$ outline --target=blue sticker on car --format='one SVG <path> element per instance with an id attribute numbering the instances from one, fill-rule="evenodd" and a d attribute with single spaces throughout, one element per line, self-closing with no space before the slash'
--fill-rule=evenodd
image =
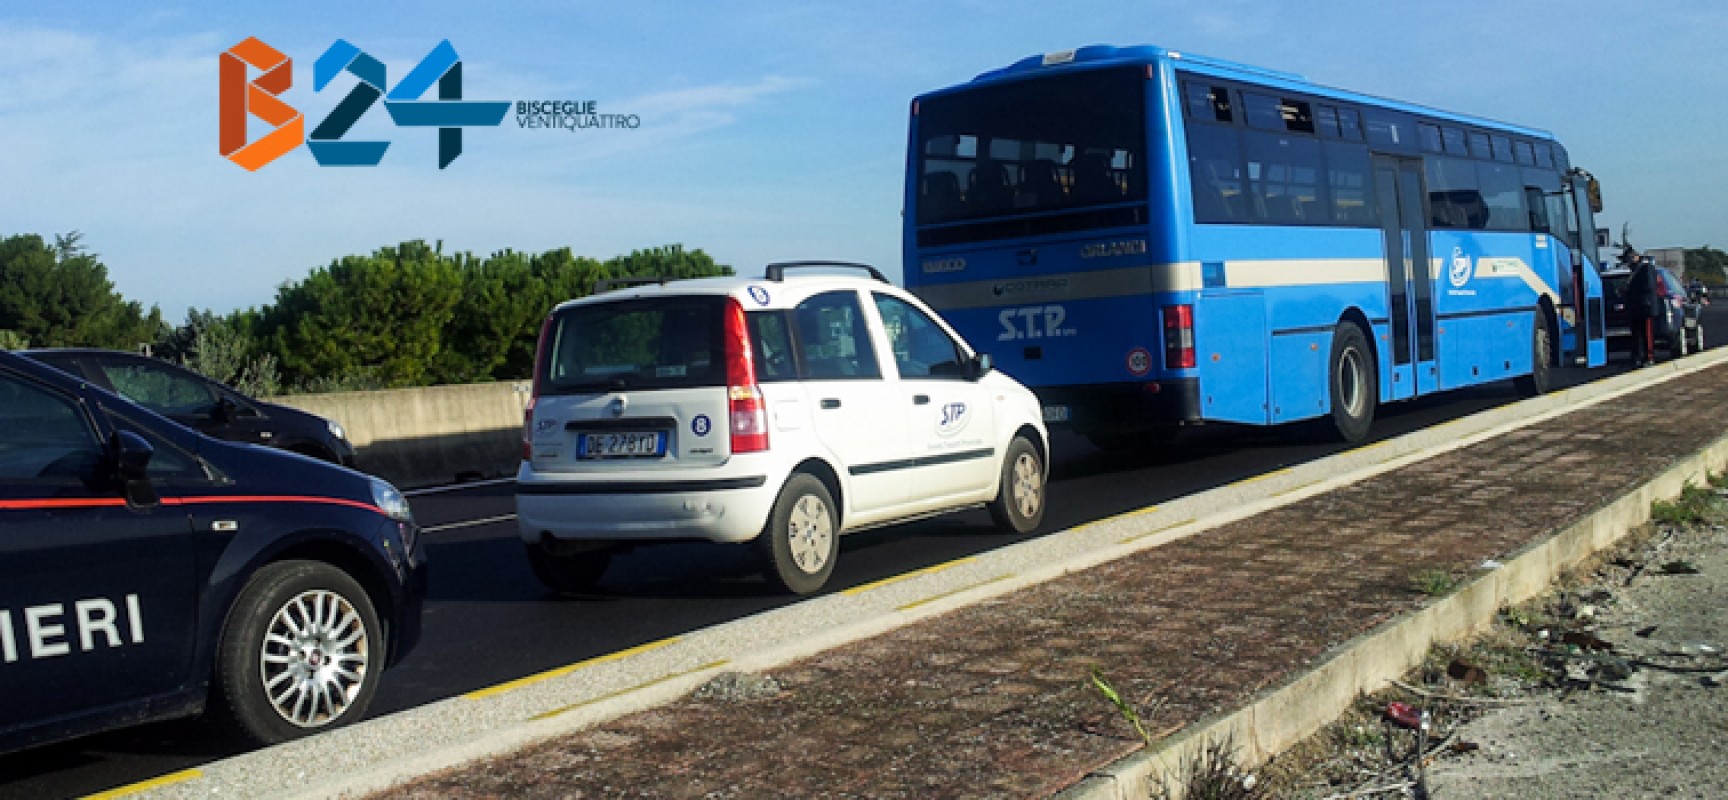
<path id="1" fill-rule="evenodd" d="M 761 306 L 767 306 L 770 302 L 770 296 L 767 290 L 759 286 L 748 286 L 748 292 L 753 299 Z"/>
<path id="2" fill-rule="evenodd" d="M 709 434 L 712 428 L 712 423 L 710 418 L 706 415 L 698 415 L 692 419 L 691 426 L 692 432 L 699 437 L 704 437 Z"/>

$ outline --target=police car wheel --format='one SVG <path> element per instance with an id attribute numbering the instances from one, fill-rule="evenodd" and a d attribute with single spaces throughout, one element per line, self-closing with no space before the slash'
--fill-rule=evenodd
<path id="1" fill-rule="evenodd" d="M 832 495 L 822 481 L 808 473 L 796 473 L 789 478 L 776 501 L 763 532 L 757 538 L 763 573 L 772 586 L 796 594 L 809 594 L 820 590 L 831 576 L 838 555 L 839 523 Z"/>
<path id="2" fill-rule="evenodd" d="M 1003 465 L 997 497 L 987 507 L 997 527 L 1019 533 L 1027 533 L 1037 528 L 1044 516 L 1046 487 L 1043 464 L 1036 449 L 1026 438 L 1017 436 L 1010 444 Z"/>
<path id="3" fill-rule="evenodd" d="M 218 703 L 226 712 L 230 722 L 255 741 L 267 744 L 289 740 L 359 720 L 374 694 L 386 659 L 381 624 L 369 596 L 351 576 L 327 563 L 312 561 L 286 561 L 267 565 L 254 574 L 232 608 L 218 654 Z"/>

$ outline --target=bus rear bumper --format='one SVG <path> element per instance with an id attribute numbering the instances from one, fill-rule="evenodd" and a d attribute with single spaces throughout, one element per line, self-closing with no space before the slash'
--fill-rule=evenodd
<path id="1" fill-rule="evenodd" d="M 1189 378 L 1127 383 L 1038 387 L 1034 390 L 1045 410 L 1046 422 L 1053 426 L 1069 428 L 1083 434 L 1138 432 L 1158 427 L 1202 421 L 1198 379 Z"/>

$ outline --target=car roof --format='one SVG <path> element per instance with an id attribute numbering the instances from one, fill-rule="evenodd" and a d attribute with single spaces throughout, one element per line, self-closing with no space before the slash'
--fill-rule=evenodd
<path id="1" fill-rule="evenodd" d="M 82 378 L 52 367 L 27 355 L 33 351 L 0 351 L 0 365 L 14 369 L 31 377 L 56 384 L 62 387 L 72 389 L 90 384 Z"/>
<path id="2" fill-rule="evenodd" d="M 101 348 L 81 347 L 52 347 L 50 348 L 27 348 L 16 352 L 25 356 L 34 357 L 41 355 L 111 355 L 115 354 L 126 355 L 137 355 L 128 351 Z"/>
<path id="3" fill-rule="evenodd" d="M 559 311 L 572 307 L 661 297 L 716 296 L 736 298 L 749 310 L 790 308 L 789 296 L 804 297 L 813 292 L 834 289 L 889 289 L 898 294 L 903 292 L 885 280 L 855 272 L 816 271 L 800 273 L 782 273 L 773 278 L 765 276 L 729 276 L 668 280 L 664 282 L 638 283 L 616 288 L 604 289 L 593 294 L 560 303 L 553 311 Z M 837 270 L 864 265 L 833 264 L 811 266 L 830 266 Z"/>

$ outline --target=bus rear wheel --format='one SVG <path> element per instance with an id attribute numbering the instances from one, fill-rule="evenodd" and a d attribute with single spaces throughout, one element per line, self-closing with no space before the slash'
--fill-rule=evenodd
<path id="1" fill-rule="evenodd" d="M 1368 437 L 1377 404 L 1378 392 L 1375 361 L 1362 328 L 1350 322 L 1342 322 L 1334 329 L 1329 364 L 1330 419 L 1336 435 L 1347 443 L 1359 443 Z"/>

